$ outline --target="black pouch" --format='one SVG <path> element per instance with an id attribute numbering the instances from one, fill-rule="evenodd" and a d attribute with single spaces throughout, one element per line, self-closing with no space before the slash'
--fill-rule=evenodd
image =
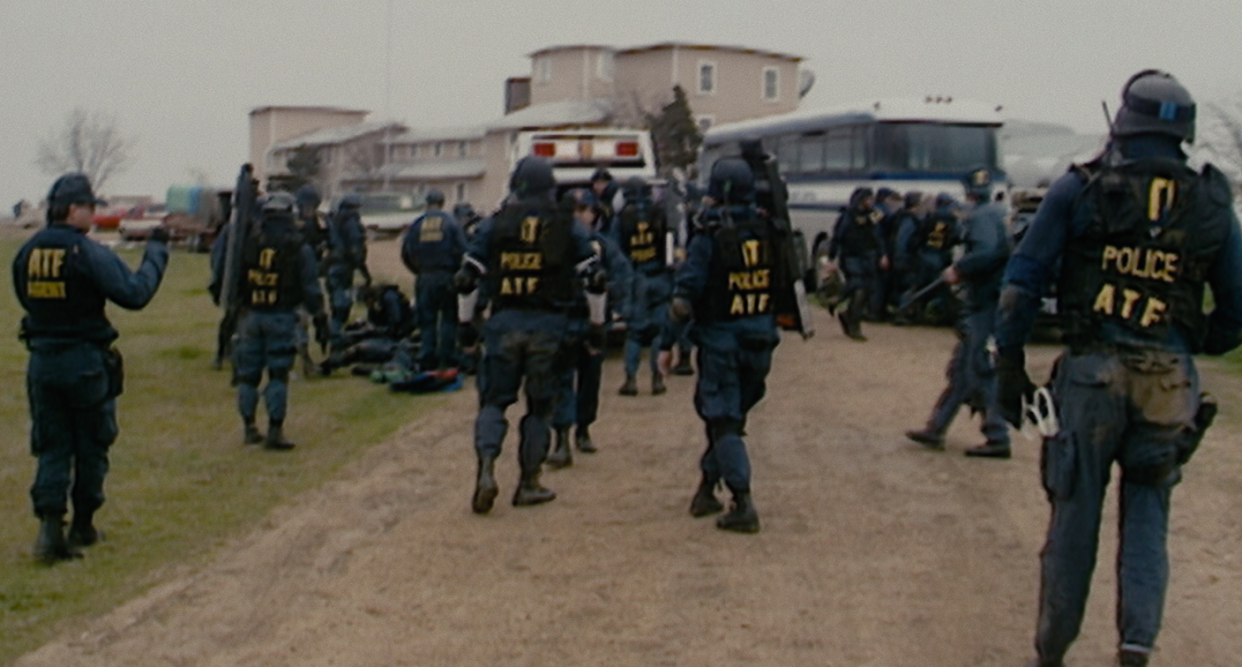
<path id="1" fill-rule="evenodd" d="M 1195 427 L 1193 431 L 1188 429 L 1183 435 L 1183 439 L 1178 443 L 1177 460 L 1178 465 L 1184 465 L 1189 462 L 1200 445 L 1207 429 L 1211 426 L 1218 412 L 1218 405 L 1214 397 L 1207 392 L 1201 394 L 1199 407 L 1194 419 Z"/>
<path id="2" fill-rule="evenodd" d="M 749 333 L 740 335 L 738 339 L 738 344 L 741 349 L 750 352 L 760 352 L 769 350 L 774 348 L 780 339 L 774 334 L 763 334 Z"/>
<path id="3" fill-rule="evenodd" d="M 115 398 L 123 393 L 124 378 L 123 357 L 119 350 L 114 346 L 104 352 L 103 357 L 105 373 L 108 381 L 108 389 L 107 398 Z"/>
<path id="4" fill-rule="evenodd" d="M 1071 432 L 1062 431 L 1056 435 L 1043 438 L 1040 464 L 1042 484 L 1050 502 L 1068 500 L 1075 493 L 1077 470 L 1077 441 Z"/>

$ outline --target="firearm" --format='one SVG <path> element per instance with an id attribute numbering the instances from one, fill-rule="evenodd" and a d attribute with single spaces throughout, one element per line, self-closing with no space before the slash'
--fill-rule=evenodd
<path id="1" fill-rule="evenodd" d="M 220 304 L 224 311 L 218 334 L 218 359 L 222 358 L 235 329 L 240 313 L 240 285 L 242 269 L 242 255 L 245 243 L 251 232 L 253 213 L 256 195 L 256 183 L 253 178 L 253 167 L 248 163 L 242 165 L 233 194 L 233 200 L 221 287 Z"/>
<path id="2" fill-rule="evenodd" d="M 903 300 L 898 309 L 900 311 L 904 311 L 917 302 L 940 287 L 946 282 L 943 276 L 941 276 L 926 285 L 910 296 Z"/>

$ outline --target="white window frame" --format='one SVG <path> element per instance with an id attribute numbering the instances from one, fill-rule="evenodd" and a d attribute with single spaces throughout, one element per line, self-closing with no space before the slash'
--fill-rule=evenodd
<path id="1" fill-rule="evenodd" d="M 704 96 L 714 96 L 719 87 L 719 69 L 716 61 L 712 60 L 698 60 L 696 67 L 695 88 L 696 94 Z M 704 90 L 703 85 L 703 72 L 704 68 L 710 68 L 711 72 L 710 83 L 710 90 Z"/>
<path id="2" fill-rule="evenodd" d="M 546 54 L 535 59 L 534 66 L 534 75 L 535 83 L 543 84 L 551 82 L 552 78 L 552 63 L 551 58 Z"/>
<path id="3" fill-rule="evenodd" d="M 463 158 L 468 156 L 468 142 L 463 140 L 458 142 L 458 156 Z"/>
<path id="4" fill-rule="evenodd" d="M 760 83 L 761 87 L 760 92 L 761 99 L 766 102 L 778 102 L 780 99 L 780 70 L 776 67 L 763 67 L 761 74 L 761 79 Z M 773 83 L 774 95 L 768 96 L 768 79 L 770 73 L 773 78 Z"/>

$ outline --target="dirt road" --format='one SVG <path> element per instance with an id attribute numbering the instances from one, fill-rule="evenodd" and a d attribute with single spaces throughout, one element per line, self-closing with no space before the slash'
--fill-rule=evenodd
<path id="1" fill-rule="evenodd" d="M 971 460 L 960 453 L 980 441 L 976 425 L 959 416 L 944 453 L 928 452 L 903 440 L 903 429 L 921 426 L 939 390 L 952 339 L 948 331 L 870 326 L 868 344 L 848 342 L 824 315 L 818 337 L 807 343 L 788 337 L 777 351 L 768 397 L 753 413 L 749 424 L 755 495 L 764 530 L 757 536 L 726 534 L 686 513 L 703 436 L 690 404 L 693 378 L 673 378 L 667 397 L 619 398 L 619 361 L 607 363 L 601 422 L 594 431 L 601 453 L 576 457 L 573 468 L 544 475 L 561 498 L 541 508 L 514 508 L 503 502 L 486 518 L 471 515 L 473 390 L 452 395 L 432 416 L 377 447 L 337 481 L 294 500 L 203 570 L 177 579 L 18 661 L 22 667 L 81 665 L 151 666 L 402 665 L 771 665 L 963 667 L 1021 665 L 1032 653 L 1038 559 L 1048 512 L 1037 478 L 1037 446 L 1017 435 L 1011 461 Z M 1242 663 L 1242 455 L 1237 446 L 1242 383 L 1205 364 L 1206 385 L 1221 397 L 1224 413 L 1174 496 L 1171 585 L 1156 665 L 1233 667 Z M 1087 623 L 1068 664 L 1109 666 L 1116 642 L 1112 618 L 1115 499 L 1109 510 Z M 506 502 L 517 476 L 512 433 L 498 473 Z M 1046 368 L 1054 351 L 1036 350 L 1032 360 Z"/>

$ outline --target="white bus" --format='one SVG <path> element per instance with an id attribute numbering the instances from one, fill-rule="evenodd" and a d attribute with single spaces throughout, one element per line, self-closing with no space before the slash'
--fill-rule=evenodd
<path id="1" fill-rule="evenodd" d="M 523 157 L 533 155 L 545 158 L 552 164 L 559 190 L 586 186 L 592 173 L 599 167 L 607 169 L 619 184 L 632 177 L 639 176 L 650 182 L 656 178 L 655 160 L 649 131 L 637 129 L 584 128 L 582 129 L 527 131 L 518 134 L 513 144 L 511 155 L 511 166 Z"/>
<path id="2" fill-rule="evenodd" d="M 856 187 L 887 187 L 903 194 L 914 189 L 933 196 L 944 191 L 961 201 L 965 194 L 960 178 L 971 169 L 982 166 L 992 170 L 1000 197 L 1007 189 L 999 155 L 998 132 L 1002 125 L 999 106 L 947 98 L 928 97 L 922 100 L 884 100 L 863 106 L 797 112 L 718 126 L 707 131 L 700 156 L 700 176 L 705 182 L 712 164 L 720 157 L 739 154 L 739 141 L 760 139 L 765 151 L 776 156 L 788 186 L 792 227 L 802 234 L 810 253 L 808 266 L 815 266 L 814 259 L 826 250 L 833 224 Z"/>

